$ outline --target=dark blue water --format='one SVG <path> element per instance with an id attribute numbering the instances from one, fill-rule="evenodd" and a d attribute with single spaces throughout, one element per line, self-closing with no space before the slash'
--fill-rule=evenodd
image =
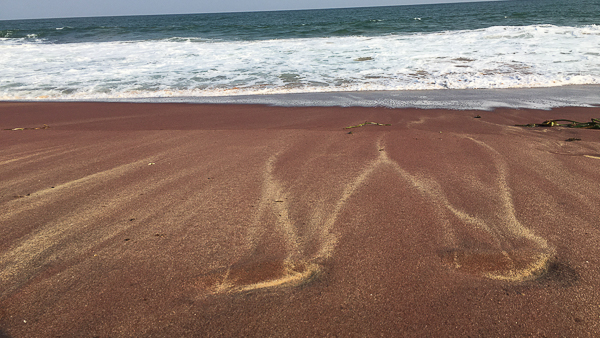
<path id="1" fill-rule="evenodd" d="M 379 36 L 389 34 L 423 33 L 442 31 L 470 30 L 498 26 L 522 26 L 544 24 L 560 26 L 578 26 L 600 24 L 600 0 L 516 0 L 485 2 L 406 6 L 267 12 L 177 15 L 107 17 L 0 21 L 0 38 L 17 39 L 37 39 L 49 43 L 65 43 L 155 40 L 178 38 L 191 38 L 222 41 L 256 40 L 353 36 Z"/>

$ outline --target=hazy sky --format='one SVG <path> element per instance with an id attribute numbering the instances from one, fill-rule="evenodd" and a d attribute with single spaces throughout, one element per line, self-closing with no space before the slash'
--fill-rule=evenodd
<path id="1" fill-rule="evenodd" d="M 0 20 L 40 18 L 49 18 L 95 16 L 139 15 L 160 14 L 207 13 L 222 12 L 256 11 L 300 9 L 333 8 L 377 6 L 459 2 L 474 2 L 482 0 L 0 0 Z"/>

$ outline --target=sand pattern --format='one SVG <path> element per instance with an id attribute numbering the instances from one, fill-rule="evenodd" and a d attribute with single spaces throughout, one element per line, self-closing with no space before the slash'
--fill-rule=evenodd
<path id="1" fill-rule="evenodd" d="M 317 221 L 310 225 L 310 232 L 301 235 L 295 219 L 291 216 L 294 206 L 284 184 L 274 174 L 279 154 L 271 156 L 265 164 L 261 197 L 254 219 L 254 224 L 249 228 L 247 252 L 252 252 L 254 246 L 261 245 L 259 239 L 264 234 L 265 222 L 271 220 L 283 238 L 286 256 L 283 260 L 234 268 L 229 267 L 217 281 L 212 283 L 205 281 L 200 283 L 215 293 L 239 292 L 276 287 L 299 286 L 317 278 L 324 268 L 320 263 L 333 256 L 338 240 L 335 229 L 336 222 L 348 201 L 374 172 L 387 167 L 392 169 L 401 181 L 407 182 L 435 206 L 444 235 L 443 249 L 439 254 L 442 262 L 459 271 L 477 275 L 487 278 L 517 282 L 537 278 L 545 272 L 551 261 L 554 251 L 543 238 L 538 236 L 522 224 L 516 217 L 510 190 L 507 181 L 508 169 L 500 154 L 487 144 L 470 137 L 464 137 L 487 152 L 496 169 L 497 186 L 490 190 L 495 192 L 499 211 L 494 217 L 484 217 L 471 214 L 452 204 L 446 197 L 440 184 L 433 179 L 411 174 L 396 161 L 390 158 L 385 150 L 384 137 L 379 137 L 373 148 L 378 157 L 366 164 L 360 173 L 345 185 L 335 204 L 318 203 L 312 211 Z M 450 218 L 456 218 L 469 233 L 478 233 L 480 244 L 477 248 L 464 247 L 456 237 Z M 309 242 L 318 244 L 318 249 L 312 253 L 305 248 Z"/>
<path id="2" fill-rule="evenodd" d="M 272 287 L 293 286 L 304 284 L 317 277 L 323 268 L 319 263 L 332 255 L 337 241 L 333 228 L 339 215 L 346 203 L 362 183 L 377 166 L 371 165 L 350 183 L 346 184 L 339 199 L 333 206 L 319 203 L 313 214 L 318 216 L 313 218 L 314 222 L 309 226 L 310 232 L 307 236 L 309 241 L 300 237 L 294 219 L 290 216 L 290 211 L 294 206 L 290 204 L 287 192 L 283 184 L 274 176 L 274 169 L 278 155 L 273 155 L 265 164 L 262 192 L 254 223 L 248 232 L 249 243 L 256 245 L 264 227 L 263 221 L 266 213 L 271 213 L 276 222 L 275 227 L 283 234 L 287 255 L 283 261 L 267 264 L 277 272 L 265 273 L 265 266 L 254 266 L 243 269 L 227 269 L 222 279 L 211 287 L 214 292 L 239 292 Z M 311 254 L 306 246 L 312 246 L 315 242 L 319 243 L 316 252 Z M 256 274 L 260 280 L 248 283 L 250 274 Z M 264 276 L 273 278 L 262 281 Z"/>
<path id="3" fill-rule="evenodd" d="M 0 168 L 0 336 L 18 337 L 57 336 L 317 336 L 327 333 L 336 336 L 594 336 L 600 316 L 598 190 L 598 131 L 556 127 L 549 129 L 514 126 L 572 114 L 579 121 L 597 115 L 597 109 L 565 109 L 556 111 L 502 110 L 491 112 L 432 111 L 350 108 L 288 108 L 253 106 L 58 104 L 39 104 L 29 107 L 32 118 L 21 110 L 0 114 L 1 128 L 38 126 L 47 123 L 51 128 L 36 130 L 1 130 Z M 343 129 L 365 121 L 376 121 L 382 124 Z M 102 121 L 111 115 L 144 116 Z"/>
<path id="4" fill-rule="evenodd" d="M 470 137 L 465 137 L 469 140 L 474 142 L 488 152 L 496 170 L 497 180 L 496 190 L 500 202 L 498 214 L 491 220 L 472 215 L 451 205 L 441 194 L 431 195 L 432 198 L 438 198 L 450 213 L 472 227 L 476 230 L 483 230 L 490 238 L 490 249 L 473 251 L 459 248 L 449 250 L 442 255 L 443 260 L 457 269 L 482 275 L 489 278 L 513 281 L 520 281 L 537 278 L 545 272 L 555 251 L 549 245 L 546 240 L 538 236 L 522 224 L 516 217 L 510 188 L 507 183 L 508 169 L 506 162 L 501 159 L 501 154 L 483 142 Z"/>

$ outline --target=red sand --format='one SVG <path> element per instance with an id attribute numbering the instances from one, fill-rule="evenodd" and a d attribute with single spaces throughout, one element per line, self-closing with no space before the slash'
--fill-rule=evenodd
<path id="1" fill-rule="evenodd" d="M 600 209 L 600 131 L 563 128 L 525 128 L 513 126 L 559 118 L 587 121 L 600 117 L 599 108 L 564 108 L 551 111 L 500 109 L 492 112 L 367 108 L 288 108 L 234 105 L 71 103 L 4 103 L 0 108 L 0 337 L 239 336 L 485 336 L 555 336 L 592 337 L 600 335 Z M 343 129 L 368 120 L 391 125 Z M 46 123 L 50 129 L 4 130 L 41 127 Z"/>

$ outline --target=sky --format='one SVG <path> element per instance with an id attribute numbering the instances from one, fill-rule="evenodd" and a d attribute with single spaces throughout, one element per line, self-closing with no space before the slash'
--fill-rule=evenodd
<path id="1" fill-rule="evenodd" d="M 181 14 L 259 11 L 305 9 L 336 8 L 424 4 L 458 2 L 474 2 L 482 0 L 151 0 L 0 0 L 0 20 L 52 18 L 101 16 L 172 14 Z"/>

